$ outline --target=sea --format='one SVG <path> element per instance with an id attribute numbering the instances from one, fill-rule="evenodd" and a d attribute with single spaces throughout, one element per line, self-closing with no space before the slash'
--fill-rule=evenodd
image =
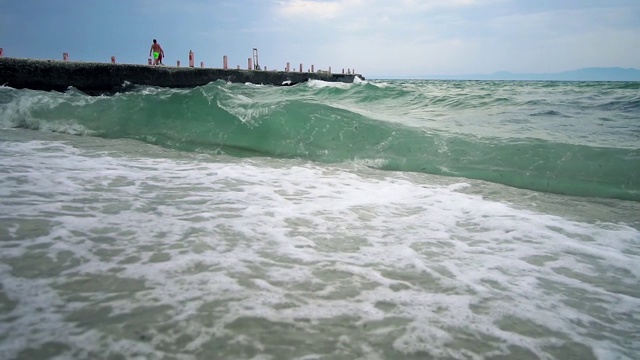
<path id="1" fill-rule="evenodd" d="M 111 95 L 89 96 L 80 91 L 48 92 L 0 87 L 0 359 L 301 359 L 619 360 L 640 359 L 640 82 L 582 82 L 361 80 L 351 84 L 314 81 L 283 87 L 217 82 L 187 90 L 130 85 Z"/>

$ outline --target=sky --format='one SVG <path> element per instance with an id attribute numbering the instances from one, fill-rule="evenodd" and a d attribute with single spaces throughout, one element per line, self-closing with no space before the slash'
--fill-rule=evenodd
<path id="1" fill-rule="evenodd" d="M 519 73 L 552 73 L 590 67 L 619 67 L 640 69 L 640 0 L 0 0 L 0 45 L 6 57 L 46 59 L 62 59 L 62 52 L 69 53 L 70 60 L 109 62 L 112 55 L 121 63 L 146 64 L 152 40 L 157 39 L 165 51 L 165 65 L 187 64 L 189 51 L 194 50 L 196 65 L 203 61 L 207 67 L 222 67 L 223 56 L 228 55 L 229 66 L 245 68 L 254 48 L 258 49 L 259 63 L 263 68 L 284 70 L 287 62 L 297 70 L 301 63 L 306 71 L 313 63 L 315 70 L 332 68 L 333 72 L 352 69 L 368 78 L 387 77 L 417 77 L 428 75 L 489 74 L 500 71 Z"/>

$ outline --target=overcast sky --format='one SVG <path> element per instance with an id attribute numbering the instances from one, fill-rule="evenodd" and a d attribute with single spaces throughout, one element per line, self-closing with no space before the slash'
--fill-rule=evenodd
<path id="1" fill-rule="evenodd" d="M 206 67 L 221 67 L 223 55 L 229 55 L 229 65 L 245 67 L 254 47 L 259 49 L 260 65 L 283 70 L 287 62 L 297 69 L 302 62 L 306 71 L 313 63 L 316 70 L 331 67 L 334 72 L 351 67 L 367 77 L 474 74 L 487 74 L 499 71 L 526 73 L 556 72 L 587 67 L 611 67 L 640 68 L 640 0 L 0 0 L 0 44 L 6 56 L 61 60 L 63 52 L 68 52 L 72 60 L 108 62 L 113 54 L 120 63 L 146 63 L 152 39 L 156 38 L 166 52 L 165 64 L 174 65 L 177 59 L 186 64 L 189 50 L 194 50 L 197 63 L 204 60 Z"/>

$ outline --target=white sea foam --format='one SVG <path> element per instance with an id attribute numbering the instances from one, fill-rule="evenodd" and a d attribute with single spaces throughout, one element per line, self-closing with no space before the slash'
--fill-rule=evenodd
<path id="1" fill-rule="evenodd" d="M 97 101 L 101 101 L 99 97 L 88 97 L 79 92 L 53 93 L 25 90 L 22 96 L 17 97 L 14 101 L 9 102 L 0 107 L 0 128 L 4 128 L 21 127 L 40 130 L 64 133 L 82 135 L 90 135 L 94 133 L 78 122 L 72 118 L 51 120 L 48 115 L 52 109 L 64 103 L 76 107 L 86 105 Z M 47 115 L 46 119 L 42 118 Z"/>
<path id="2" fill-rule="evenodd" d="M 365 84 L 369 82 L 366 80 L 364 80 L 357 76 L 355 76 L 353 82 L 355 84 Z"/>
<path id="3" fill-rule="evenodd" d="M 327 88 L 327 87 L 343 89 L 348 89 L 353 86 L 353 83 L 334 82 L 330 82 L 321 80 L 313 79 L 311 79 L 306 83 L 309 87 L 314 88 Z"/>
<path id="4" fill-rule="evenodd" d="M 442 185 L 425 175 L 406 176 L 367 169 L 328 167 L 293 161 L 261 159 L 199 158 L 171 153 L 145 158 L 125 154 L 127 148 L 141 146 L 151 154 L 155 148 L 126 141 L 117 147 L 97 138 L 89 148 L 68 137 L 65 141 L 0 141 L 0 233 L 5 238 L 0 244 L 1 293 L 15 305 L 0 303 L 0 354 L 9 359 L 25 348 L 35 348 L 49 341 L 65 344 L 72 350 L 60 350 L 62 354 L 121 354 L 125 356 L 203 358 L 216 339 L 234 346 L 218 346 L 219 357 L 239 357 L 232 350 L 238 348 L 275 358 L 312 356 L 355 357 L 380 353 L 478 359 L 510 353 L 552 358 L 564 352 L 563 344 L 573 344 L 586 357 L 627 358 L 640 349 L 631 336 L 640 316 L 639 269 L 640 232 L 623 224 L 578 222 L 509 205 L 466 193 L 474 184 L 457 181 Z M 298 353 L 279 352 L 292 339 L 298 339 Z M 311 346 L 302 340 L 331 346 Z"/>

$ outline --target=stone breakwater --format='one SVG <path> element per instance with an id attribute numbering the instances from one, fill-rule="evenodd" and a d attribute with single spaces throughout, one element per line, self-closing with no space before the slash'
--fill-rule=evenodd
<path id="1" fill-rule="evenodd" d="M 0 58 L 0 85 L 21 89 L 22 88 L 49 91 L 66 91 L 70 86 L 92 95 L 106 94 L 122 91 L 126 84 L 143 85 L 177 88 L 186 88 L 204 85 L 217 80 L 222 80 L 235 83 L 247 83 L 269 85 L 292 85 L 313 79 L 334 82 L 352 83 L 356 77 L 365 80 L 360 74 L 332 74 L 324 71 L 312 72 L 274 71 L 204 68 L 161 66 L 63 61 L 10 58 Z"/>

